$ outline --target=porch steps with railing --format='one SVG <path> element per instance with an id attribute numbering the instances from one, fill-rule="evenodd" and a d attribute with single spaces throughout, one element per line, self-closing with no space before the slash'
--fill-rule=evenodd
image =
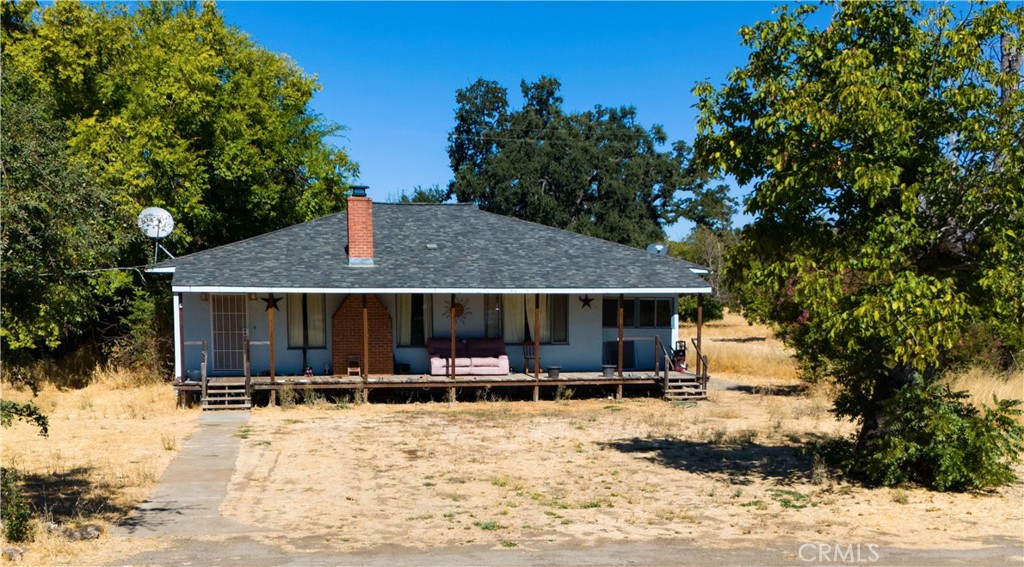
<path id="1" fill-rule="evenodd" d="M 659 362 L 664 362 L 664 369 L 662 381 L 664 399 L 669 401 L 702 400 L 707 398 L 707 383 L 709 379 L 707 361 L 707 357 L 702 354 L 698 340 L 692 340 L 693 345 L 696 352 L 697 372 L 692 374 L 687 372 L 669 372 L 674 365 L 673 361 L 674 353 L 670 353 L 657 335 L 655 341 L 656 356 L 655 369 L 655 375 L 659 373 Z M 685 344 L 680 341 L 677 345 L 677 352 L 685 352 Z"/>
<path id="2" fill-rule="evenodd" d="M 202 401 L 202 408 L 205 410 L 250 409 L 253 404 L 244 380 L 227 380 L 214 378 L 207 381 L 204 395 Z"/>

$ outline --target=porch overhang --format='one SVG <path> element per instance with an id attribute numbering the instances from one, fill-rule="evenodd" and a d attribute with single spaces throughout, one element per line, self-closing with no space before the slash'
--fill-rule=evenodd
<path id="1" fill-rule="evenodd" d="M 235 293 L 328 294 L 449 294 L 453 293 L 462 294 L 624 294 L 709 294 L 713 291 L 710 286 L 702 287 L 617 288 L 588 287 L 584 288 L 473 288 L 425 287 L 390 288 L 308 288 L 241 286 L 172 286 L 172 291 L 178 293 L 206 293 L 229 294 Z"/>

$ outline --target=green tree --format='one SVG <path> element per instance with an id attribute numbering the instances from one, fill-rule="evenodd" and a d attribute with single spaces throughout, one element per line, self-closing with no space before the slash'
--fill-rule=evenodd
<path id="1" fill-rule="evenodd" d="M 447 191 L 439 186 L 437 183 L 429 187 L 415 186 L 411 196 L 403 192 L 397 202 L 404 203 L 424 203 L 437 204 L 444 203 L 447 199 Z"/>
<path id="2" fill-rule="evenodd" d="M 917 3 L 850 3 L 839 4 L 829 20 L 816 27 L 810 22 L 818 7 L 781 8 L 776 19 L 740 29 L 743 42 L 751 51 L 746 65 L 733 71 L 724 87 L 698 84 L 700 119 L 696 151 L 704 162 L 754 187 L 745 209 L 755 217 L 732 256 L 728 278 L 750 317 L 775 324 L 808 369 L 834 376 L 840 387 L 835 411 L 860 422 L 854 469 L 872 482 L 890 483 L 913 480 L 939 488 L 971 488 L 1004 482 L 1021 446 L 1021 428 L 997 417 L 1013 410 L 1001 402 L 983 415 L 967 410 L 958 396 L 935 386 L 941 370 L 962 360 L 961 340 L 983 329 L 1007 357 L 1024 346 L 1024 250 L 1019 241 L 1024 232 L 1022 176 L 1024 101 L 1020 88 L 1021 28 L 1024 10 L 1001 3 L 973 7 L 941 6 L 925 10 Z M 938 450 L 955 436 L 1002 458 L 1000 466 L 972 472 L 970 458 L 954 458 Z M 891 400 L 914 400 L 904 407 Z"/>
<path id="3" fill-rule="evenodd" d="M 269 52 L 226 23 L 212 2 L 153 2 L 132 8 L 63 1 L 46 7 L 7 1 L 3 3 L 3 68 L 2 81 L 4 125 L 4 349 L 51 347 L 102 327 L 124 332 L 127 320 L 137 336 L 154 335 L 136 326 L 156 323 L 128 313 L 158 312 L 138 302 L 166 301 L 161 286 L 137 287 L 142 280 L 129 273 L 80 274 L 81 270 L 146 264 L 152 250 L 134 227 L 134 218 L 145 206 L 163 206 L 176 217 L 177 228 L 164 245 L 178 255 L 215 246 L 341 210 L 350 181 L 358 167 L 329 140 L 342 129 L 312 112 L 308 104 L 320 85 L 285 56 Z M 60 164 L 36 178 L 32 161 Z M 28 122 L 26 132 L 14 125 Z"/>
<path id="4" fill-rule="evenodd" d="M 106 222 L 112 214 L 111 192 L 95 181 L 84 167 L 70 160 L 67 149 L 69 131 L 64 122 L 54 118 L 55 104 L 52 98 L 31 88 L 28 78 L 14 65 L 9 65 L 4 51 L 3 88 L 0 97 L 3 113 L 3 142 L 0 146 L 0 192 L 0 276 L 3 299 L 0 309 L 3 324 L 0 328 L 6 363 L 17 362 L 33 351 L 56 348 L 65 338 L 85 331 L 97 315 L 96 296 L 124 278 L 122 273 L 93 271 L 97 266 L 109 266 L 115 256 Z"/>
<path id="5" fill-rule="evenodd" d="M 723 319 L 725 307 L 734 308 L 738 306 L 726 283 L 724 276 L 725 272 L 727 254 L 737 245 L 739 237 L 735 230 L 714 231 L 704 226 L 696 225 L 683 240 L 669 243 L 669 255 L 687 260 L 707 268 L 711 271 L 704 277 L 712 287 L 712 294 L 703 299 L 703 317 L 705 321 Z M 697 298 L 691 295 L 679 298 L 679 311 L 685 321 L 696 321 Z"/>
<path id="6" fill-rule="evenodd" d="M 457 92 L 456 125 L 450 133 L 448 151 L 454 178 L 448 190 L 460 202 L 473 202 L 486 210 L 639 247 L 666 238 L 662 227 L 684 217 L 717 228 L 727 225 L 733 211 L 724 186 L 709 186 L 710 179 L 689 169 L 690 148 L 680 140 L 668 151 L 659 149 L 668 143 L 662 127 L 645 128 L 638 123 L 635 107 L 606 108 L 598 105 L 590 112 L 564 113 L 559 92 L 560 84 L 555 78 L 543 77 L 533 83 L 522 81 L 523 108 L 510 110 L 506 90 L 495 82 L 481 79 Z"/>

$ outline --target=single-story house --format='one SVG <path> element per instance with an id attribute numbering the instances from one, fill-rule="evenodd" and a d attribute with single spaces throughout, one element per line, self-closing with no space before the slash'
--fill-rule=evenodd
<path id="1" fill-rule="evenodd" d="M 682 260 L 480 210 L 475 205 L 373 203 L 359 187 L 349 199 L 347 210 L 252 238 L 163 262 L 149 271 L 173 274 L 175 375 L 178 385 L 219 377 L 332 377 L 339 379 L 414 376 L 467 380 L 483 376 L 524 378 L 552 368 L 565 373 L 623 371 L 654 369 L 661 361 L 656 347 L 668 352 L 679 342 L 677 300 L 681 294 L 710 294 L 711 288 L 700 276 L 707 269 Z"/>

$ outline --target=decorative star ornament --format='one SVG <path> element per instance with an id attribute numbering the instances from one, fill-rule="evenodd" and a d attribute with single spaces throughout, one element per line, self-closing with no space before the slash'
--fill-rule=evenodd
<path id="1" fill-rule="evenodd" d="M 586 308 L 592 308 L 592 303 L 594 299 L 589 296 L 590 295 L 586 295 L 578 298 L 581 303 L 581 309 Z"/>
<path id="2" fill-rule="evenodd" d="M 268 311 L 272 308 L 278 311 L 280 311 L 278 304 L 278 302 L 285 298 L 281 297 L 275 297 L 272 293 L 266 298 L 262 298 L 262 301 L 266 303 L 266 311 Z"/>

